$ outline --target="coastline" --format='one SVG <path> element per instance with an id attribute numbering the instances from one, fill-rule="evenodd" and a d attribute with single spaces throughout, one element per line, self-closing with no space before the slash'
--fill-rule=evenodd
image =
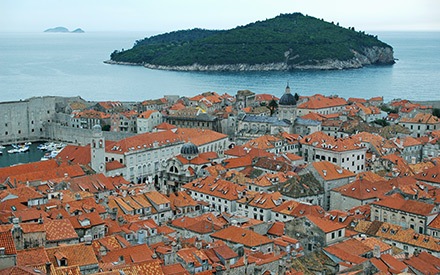
<path id="1" fill-rule="evenodd" d="M 134 63 L 121 61 L 107 60 L 103 63 L 118 65 L 143 66 L 146 68 L 158 70 L 179 71 L 184 71 L 188 72 L 195 71 L 205 72 L 210 71 L 226 71 L 231 72 L 254 71 L 282 71 L 305 70 L 335 70 L 358 69 L 368 65 L 391 65 L 395 63 L 395 61 L 392 48 L 384 47 L 374 47 L 370 48 L 365 48 L 362 53 L 357 52 L 353 50 L 354 57 L 347 60 L 329 59 L 317 60 L 310 60 L 308 64 L 297 64 L 287 61 L 294 61 L 298 56 L 289 57 L 290 53 L 286 51 L 286 61 L 277 63 L 248 64 L 244 63 L 234 64 L 210 64 L 206 65 L 195 63 L 191 65 L 160 65 L 148 63 Z"/>

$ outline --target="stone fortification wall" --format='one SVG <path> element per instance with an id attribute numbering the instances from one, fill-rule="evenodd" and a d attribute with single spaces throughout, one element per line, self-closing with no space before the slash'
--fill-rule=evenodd
<path id="1" fill-rule="evenodd" d="M 50 140 L 55 140 L 82 145 L 86 145 L 90 143 L 92 136 L 92 130 L 86 129 L 74 128 L 53 123 L 48 123 L 45 128 L 46 132 L 45 133 L 46 138 Z M 131 136 L 136 135 L 135 133 L 108 132 L 104 131 L 103 134 L 106 140 L 118 141 Z"/>

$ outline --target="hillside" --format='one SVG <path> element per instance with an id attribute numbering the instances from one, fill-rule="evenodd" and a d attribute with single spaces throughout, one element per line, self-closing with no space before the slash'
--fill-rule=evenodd
<path id="1" fill-rule="evenodd" d="M 137 41 L 131 50 L 115 51 L 111 54 L 111 60 L 107 63 L 134 64 L 143 65 L 150 68 L 176 70 L 280 70 L 303 69 L 336 69 L 359 68 L 365 65 L 374 64 L 394 64 L 392 47 L 380 41 L 374 36 L 341 27 L 336 24 L 331 23 L 309 16 L 305 16 L 300 13 L 283 14 L 271 19 L 260 21 L 228 30 L 216 31 L 198 29 L 179 31 L 154 36 Z"/>

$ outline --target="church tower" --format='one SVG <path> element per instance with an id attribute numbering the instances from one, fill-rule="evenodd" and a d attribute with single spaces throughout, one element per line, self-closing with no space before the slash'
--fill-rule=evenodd
<path id="1" fill-rule="evenodd" d="M 282 120 L 286 119 L 290 121 L 293 125 L 294 124 L 296 117 L 297 108 L 296 101 L 295 97 L 291 94 L 290 89 L 289 83 L 287 83 L 287 84 L 284 95 L 280 98 L 279 102 L 278 113 L 278 119 Z"/>
<path id="2" fill-rule="evenodd" d="M 100 125 L 96 125 L 93 127 L 93 131 L 91 145 L 91 168 L 97 173 L 104 173 L 106 172 L 105 165 L 105 140 L 103 136 L 102 130 Z"/>

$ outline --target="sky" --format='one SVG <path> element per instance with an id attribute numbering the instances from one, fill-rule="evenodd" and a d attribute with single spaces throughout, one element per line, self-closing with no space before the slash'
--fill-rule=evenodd
<path id="1" fill-rule="evenodd" d="M 40 32 L 48 28 L 63 26 L 70 30 L 81 28 L 86 31 L 144 31 L 157 33 L 198 27 L 208 29 L 226 29 L 256 21 L 274 17 L 281 13 L 299 12 L 329 21 L 339 22 L 344 27 L 354 26 L 357 30 L 374 31 L 384 31 L 388 30 L 399 31 L 440 31 L 440 0 L 310 0 L 158 0 L 24 0 L 0 0 L 0 32 Z"/>

